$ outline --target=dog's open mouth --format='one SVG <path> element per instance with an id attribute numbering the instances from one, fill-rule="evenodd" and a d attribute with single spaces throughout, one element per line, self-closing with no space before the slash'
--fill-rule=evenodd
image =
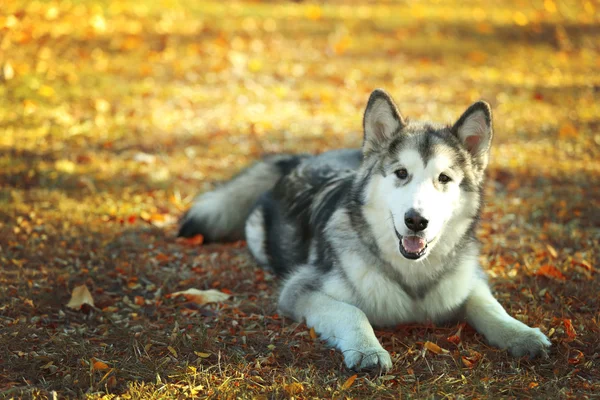
<path id="1" fill-rule="evenodd" d="M 394 226 L 395 234 L 399 241 L 399 249 L 401 254 L 407 259 L 416 260 L 424 256 L 427 252 L 428 248 L 428 244 L 427 240 L 423 237 L 416 235 L 412 235 L 402 236 Z"/>
<path id="2" fill-rule="evenodd" d="M 399 245 L 400 251 L 404 257 L 415 260 L 420 258 L 426 253 L 427 247 L 427 242 L 424 238 L 417 236 L 404 236 L 400 238 L 400 243 Z"/>

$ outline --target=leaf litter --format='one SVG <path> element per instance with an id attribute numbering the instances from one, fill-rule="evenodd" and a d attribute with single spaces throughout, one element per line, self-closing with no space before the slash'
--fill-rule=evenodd
<path id="1" fill-rule="evenodd" d="M 457 2 L 370 3 L 366 2 L 224 2 L 42 1 L 5 0 L 0 17 L 0 292 L 0 392 L 10 397 L 74 397 L 185 398 L 192 397 L 265 398 L 286 396 L 326 398 L 475 397 L 592 398 L 600 389 L 596 353 L 599 337 L 597 274 L 600 195 L 599 77 L 597 40 L 598 6 L 593 2 L 560 1 L 487 3 L 485 7 Z M 176 222 L 199 191 L 206 191 L 265 154 L 280 152 L 316 152 L 360 145 L 361 115 L 368 93 L 377 86 L 402 95 L 401 107 L 408 117 L 450 120 L 469 103 L 483 97 L 494 106 L 496 129 L 484 209 L 477 233 L 482 242 L 482 265 L 490 274 L 498 300 L 516 315 L 548 333 L 554 345 L 547 360 L 514 359 L 487 344 L 469 326 L 437 327 L 420 324 L 375 331 L 395 363 L 384 378 L 344 370 L 341 355 L 325 347 L 313 330 L 276 315 L 277 282 L 271 274 L 258 268 L 248 255 L 245 243 L 205 244 L 203 237 L 175 240 Z M 184 288 L 202 288 L 236 296 L 205 304 L 173 295 Z"/>

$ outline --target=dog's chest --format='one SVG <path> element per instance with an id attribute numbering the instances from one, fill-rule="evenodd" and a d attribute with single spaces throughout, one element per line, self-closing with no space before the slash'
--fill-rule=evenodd
<path id="1" fill-rule="evenodd" d="M 360 258 L 349 256 L 339 260 L 345 263 L 342 275 L 330 280 L 325 286 L 325 290 L 332 296 L 346 302 L 356 305 L 366 314 L 372 324 L 379 326 L 388 326 L 406 322 L 421 322 L 429 319 L 431 314 L 429 309 L 432 306 L 428 300 L 429 294 L 417 296 L 409 290 L 390 278 L 375 267 L 367 265 Z"/>

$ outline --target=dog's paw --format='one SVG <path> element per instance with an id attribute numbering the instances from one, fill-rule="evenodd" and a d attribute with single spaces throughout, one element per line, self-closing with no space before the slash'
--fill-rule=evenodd
<path id="1" fill-rule="evenodd" d="M 509 340 L 506 347 L 513 356 L 518 357 L 527 355 L 531 357 L 542 356 L 547 356 L 548 349 L 551 345 L 550 340 L 541 332 L 539 328 L 531 328 L 527 327 L 527 329 L 521 329 L 515 333 L 514 337 Z"/>
<path id="2" fill-rule="evenodd" d="M 344 358 L 345 364 L 349 369 L 360 370 L 376 369 L 383 372 L 390 370 L 392 366 L 392 362 L 390 354 L 380 346 L 376 347 L 369 347 L 358 349 L 352 349 L 344 351 Z"/>

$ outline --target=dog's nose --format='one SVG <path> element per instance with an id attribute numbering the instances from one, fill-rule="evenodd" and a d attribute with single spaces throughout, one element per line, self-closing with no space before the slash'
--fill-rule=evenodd
<path id="1" fill-rule="evenodd" d="M 428 220 L 423 217 L 414 209 L 409 209 L 405 214 L 405 223 L 408 228 L 413 231 L 417 232 L 422 231 L 426 229 L 428 225 Z"/>

